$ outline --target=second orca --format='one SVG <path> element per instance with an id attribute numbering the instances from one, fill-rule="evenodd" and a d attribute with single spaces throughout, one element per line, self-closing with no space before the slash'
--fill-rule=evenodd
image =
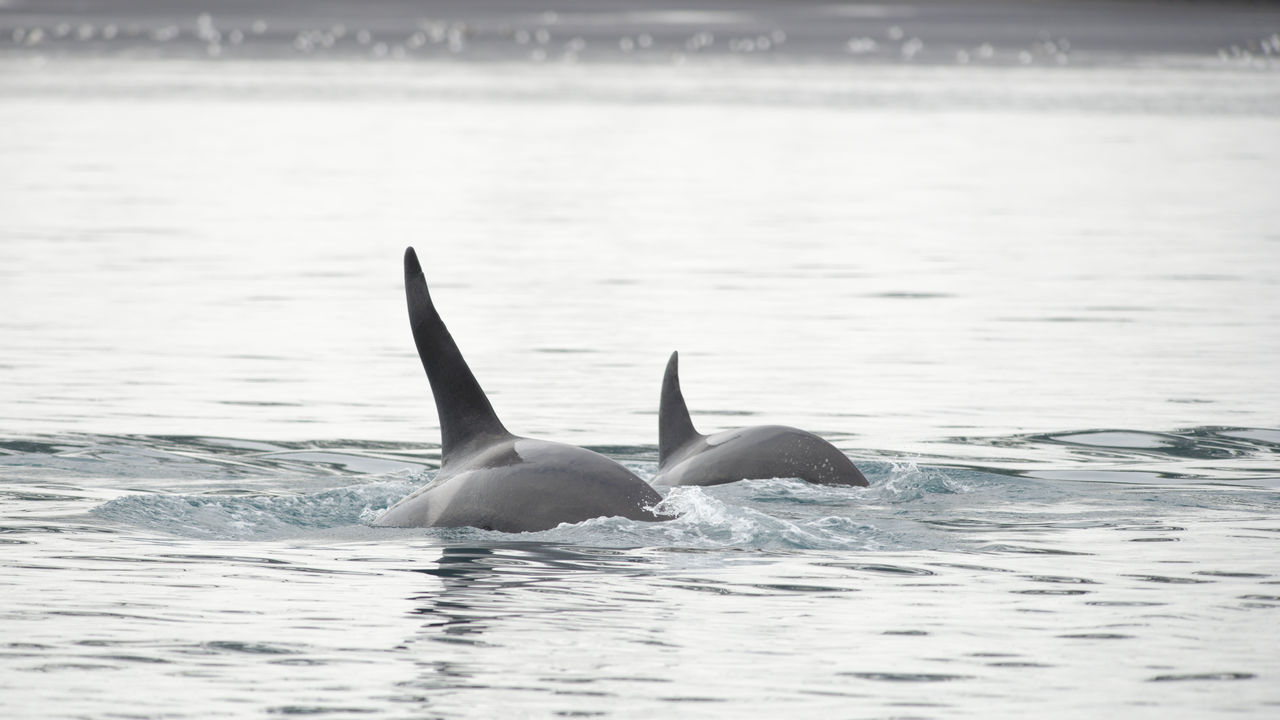
<path id="1" fill-rule="evenodd" d="M 776 425 L 755 426 L 703 435 L 695 430 L 680 387 L 678 372 L 678 353 L 673 351 L 666 368 L 662 389 L 659 414 L 659 469 L 653 482 L 657 485 L 715 485 L 746 479 L 797 478 L 819 484 L 855 486 L 869 486 L 868 481 L 849 458 L 824 439 L 798 428 Z"/>

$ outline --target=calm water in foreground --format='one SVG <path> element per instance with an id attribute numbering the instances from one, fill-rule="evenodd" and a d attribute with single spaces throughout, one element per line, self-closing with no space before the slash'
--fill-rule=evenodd
<path id="1" fill-rule="evenodd" d="M 1280 78 L 1274 66 L 1183 62 L 1013 67 L 882 64 L 557 64 L 117 60 L 16 55 L 0 60 L 0 577 L 0 712 L 7 717 L 552 717 L 1273 717 L 1280 712 L 1280 268 Z M 870 489 L 827 489 L 783 479 L 671 490 L 662 504 L 676 519 L 652 526 L 607 518 L 531 535 L 368 527 L 377 514 L 429 478 L 439 463 L 434 408 L 405 323 L 399 262 L 405 245 L 416 245 L 443 316 L 512 431 L 589 446 L 653 477 L 659 380 L 668 353 L 680 349 L 685 393 L 700 430 L 779 421 L 825 434 L 866 471 Z"/>

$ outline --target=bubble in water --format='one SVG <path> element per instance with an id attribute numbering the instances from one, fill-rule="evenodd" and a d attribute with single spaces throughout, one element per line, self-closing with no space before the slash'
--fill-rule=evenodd
<path id="1" fill-rule="evenodd" d="M 197 20 L 196 38 L 206 42 L 217 42 L 220 38 L 220 33 L 214 26 L 213 19 L 208 13 L 198 15 Z"/>
<path id="2" fill-rule="evenodd" d="M 175 26 L 167 26 L 152 30 L 151 35 L 152 39 L 157 42 L 167 42 L 175 39 L 179 37 L 181 32 L 179 28 Z"/>
<path id="3" fill-rule="evenodd" d="M 913 37 L 903 43 L 900 49 L 902 56 L 907 60 L 912 60 L 923 48 L 923 43 L 919 38 Z"/>
<path id="4" fill-rule="evenodd" d="M 696 52 L 704 48 L 711 46 L 714 42 L 714 35 L 709 32 L 701 31 L 690 37 L 686 42 L 686 49 L 692 52 Z"/>
<path id="5" fill-rule="evenodd" d="M 874 39 L 867 37 L 855 37 L 847 41 L 846 46 L 847 51 L 854 54 L 864 54 L 874 52 L 877 48 L 878 44 Z"/>

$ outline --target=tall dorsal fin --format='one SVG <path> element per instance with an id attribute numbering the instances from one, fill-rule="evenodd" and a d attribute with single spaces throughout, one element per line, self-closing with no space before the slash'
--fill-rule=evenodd
<path id="1" fill-rule="evenodd" d="M 659 420 L 659 462 L 660 466 L 673 453 L 689 441 L 700 436 L 693 426 L 680 386 L 678 374 L 678 352 L 673 352 L 666 367 L 660 399 Z"/>
<path id="2" fill-rule="evenodd" d="M 441 433 L 442 461 L 447 462 L 452 452 L 479 436 L 492 435 L 510 435 L 497 416 L 435 308 L 430 296 L 423 271 L 413 248 L 408 247 L 404 259 L 406 297 L 411 326 L 417 349 L 430 383 L 437 409 Z"/>

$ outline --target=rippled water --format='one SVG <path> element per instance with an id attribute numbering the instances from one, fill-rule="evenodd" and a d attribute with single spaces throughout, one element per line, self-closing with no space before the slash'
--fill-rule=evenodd
<path id="1" fill-rule="evenodd" d="M 420 445 L 381 443 L 271 443 L 202 438 L 77 436 L 39 443 L 4 442 L 5 635 L 3 656 L 7 702 L 24 716 L 95 716 L 124 702 L 131 717 L 280 713 L 448 717 L 494 715 L 769 715 L 779 713 L 945 717 L 1047 706 L 1053 715 L 1118 712 L 1266 716 L 1280 703 L 1274 685 L 1280 583 L 1272 548 L 1280 536 L 1277 492 L 1238 484 L 1152 485 L 1051 480 L 881 462 L 865 462 L 870 489 L 823 488 L 785 479 L 670 490 L 662 505 L 678 517 L 661 525 L 610 518 L 519 536 L 473 530 L 374 530 L 363 523 L 428 477 Z M 606 449 L 646 478 L 657 470 L 651 447 Z M 1276 452 L 1280 437 L 1249 446 L 1258 454 Z"/>
<path id="2" fill-rule="evenodd" d="M 509 57 L 377 64 L 337 52 L 301 63 L 240 56 L 193 62 L 190 31 L 151 60 L 70 52 L 82 25 L 25 20 L 20 50 L 0 48 L 0 204 L 0 710 L 9 717 L 387 716 L 974 717 L 1004 716 L 1269 717 L 1280 711 L 1280 468 L 1279 464 L 1280 246 L 1273 188 L 1280 187 L 1280 84 L 1270 59 L 1088 55 L 1089 36 L 1077 37 L 1070 63 L 1043 63 L 1044 38 L 1029 68 L 1004 44 L 989 65 L 937 62 L 956 51 L 900 13 L 859 16 L 919 33 L 931 64 L 785 61 L 532 64 Z M 431 477 L 440 462 L 434 408 L 405 323 L 399 256 L 415 244 L 441 312 L 506 424 L 516 433 L 592 446 L 650 479 L 656 471 L 656 412 L 661 371 L 670 350 L 681 350 L 684 392 L 701 431 L 780 421 L 828 436 L 866 472 L 870 488 L 823 488 L 783 479 L 664 491 L 665 524 L 602 519 L 534 534 L 370 528 L 373 517 Z M 832 25 L 779 16 L 789 45 L 822 56 Z M 474 24 L 473 47 L 517 42 L 494 22 Z M 721 15 L 680 15 L 690 37 Z M 102 42 L 102 18 L 84 42 Z"/>

